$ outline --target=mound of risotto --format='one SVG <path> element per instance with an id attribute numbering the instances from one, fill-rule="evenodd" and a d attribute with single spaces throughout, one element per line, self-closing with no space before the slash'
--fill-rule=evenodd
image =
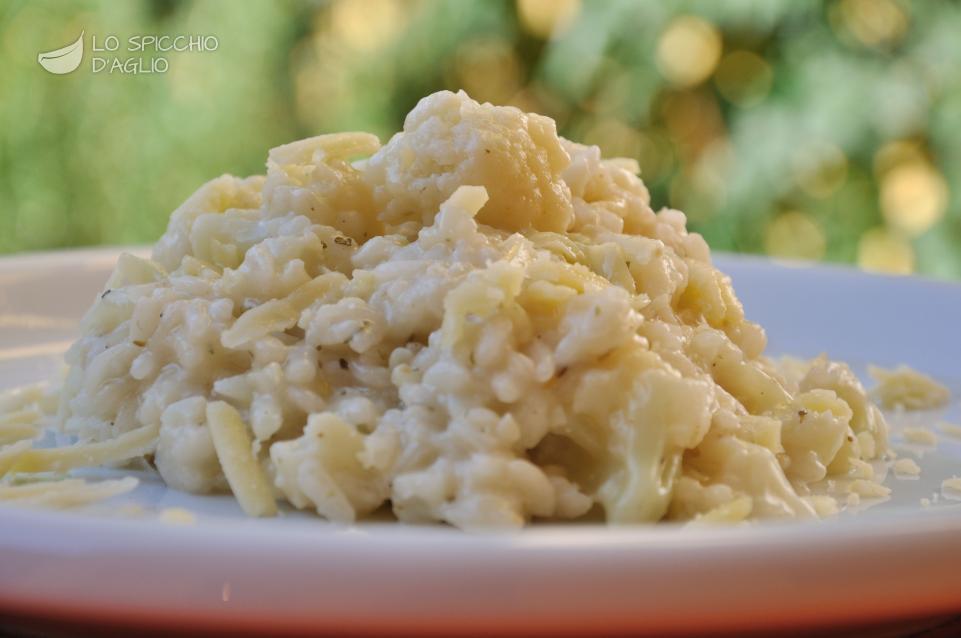
<path id="1" fill-rule="evenodd" d="M 597 517 L 613 523 L 700 519 L 815 518 L 837 507 L 815 488 L 831 478 L 865 478 L 887 446 L 885 421 L 847 366 L 821 359 L 780 369 L 764 356 L 765 333 L 747 319 L 727 277 L 714 268 L 704 239 L 686 230 L 684 213 L 666 208 L 656 213 L 633 160 L 600 158 L 599 150 L 560 138 L 550 118 L 473 101 L 464 93 L 439 92 L 422 99 L 386 146 L 364 132 L 322 135 L 271 150 L 265 176 L 215 178 L 176 210 L 150 261 L 126 254 L 82 324 L 82 336 L 66 355 L 70 371 L 60 391 L 56 425 L 78 443 L 48 450 L 20 441 L 0 452 L 0 473 L 22 473 L 146 457 L 170 487 L 196 493 L 231 491 L 250 515 L 273 515 L 278 500 L 347 523 L 385 507 L 403 522 L 444 522 L 464 529 L 519 527 L 531 521 Z"/>

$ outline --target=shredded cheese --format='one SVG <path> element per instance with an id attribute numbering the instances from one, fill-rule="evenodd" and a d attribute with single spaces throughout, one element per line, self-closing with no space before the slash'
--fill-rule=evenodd
<path id="1" fill-rule="evenodd" d="M 752 500 L 748 497 L 740 497 L 726 503 L 721 504 L 707 512 L 699 515 L 689 523 L 689 525 L 722 523 L 729 524 L 744 521 L 750 516 L 753 506 Z"/>
<path id="2" fill-rule="evenodd" d="M 82 467 L 91 467 L 125 461 L 146 455 L 155 449 L 159 425 L 148 425 L 129 431 L 114 438 L 98 442 L 54 448 L 32 448 L 29 441 L 22 441 L 0 449 L 0 477 L 15 472 L 35 473 L 40 472 L 63 472 Z"/>
<path id="3" fill-rule="evenodd" d="M 935 433 L 928 429 L 920 427 L 905 427 L 903 430 L 903 435 L 905 442 L 921 445 L 930 446 L 936 446 L 938 441 Z"/>
<path id="4" fill-rule="evenodd" d="M 4 415 L 0 415 L 0 445 L 4 445 L 22 440 L 35 438 L 40 432 L 39 422 L 41 415 L 36 409 L 24 409 Z"/>
<path id="5" fill-rule="evenodd" d="M 961 439 L 961 425 L 959 425 L 943 421 L 938 423 L 938 427 L 940 431 L 949 436 L 956 438 Z"/>
<path id="6" fill-rule="evenodd" d="M 6 415 L 30 406 L 42 400 L 47 383 L 39 383 L 0 392 L 0 414 Z"/>
<path id="7" fill-rule="evenodd" d="M 874 366 L 869 366 L 869 374 L 879 383 L 871 392 L 885 409 L 902 408 L 906 410 L 923 410 L 939 408 L 947 404 L 950 399 L 950 391 L 936 380 L 905 365 L 901 365 L 894 369 L 889 370 Z"/>
<path id="8" fill-rule="evenodd" d="M 207 403 L 206 412 L 207 424 L 210 430 L 217 456 L 231 489 L 245 513 L 251 516 L 275 516 L 277 509 L 271 487 L 262 468 L 253 454 L 252 439 L 245 424 L 236 409 L 223 401 Z"/>
<path id="9" fill-rule="evenodd" d="M 839 511 L 838 501 L 833 497 L 826 495 L 814 495 L 807 497 L 808 502 L 813 506 L 819 517 L 824 518 L 836 515 Z"/>
<path id="10" fill-rule="evenodd" d="M 961 477 L 952 477 L 943 481 L 941 486 L 943 490 L 954 492 L 961 494 Z"/>
<path id="11" fill-rule="evenodd" d="M 196 518 L 193 513 L 188 510 L 181 508 L 174 507 L 164 509 L 160 512 L 159 517 L 160 521 L 167 524 L 178 525 L 191 525 L 196 522 Z"/>
<path id="12" fill-rule="evenodd" d="M 874 479 L 874 470 L 872 465 L 868 462 L 858 459 L 854 459 L 850 461 L 851 470 L 850 474 L 853 478 L 866 479 Z"/>
<path id="13" fill-rule="evenodd" d="M 893 469 L 896 475 L 917 477 L 921 474 L 921 469 L 913 459 L 907 458 L 903 458 L 896 461 L 893 465 Z"/>
<path id="14" fill-rule="evenodd" d="M 21 485 L 0 485 L 0 501 L 38 507 L 61 508 L 80 506 L 114 497 L 132 490 L 139 484 L 135 477 L 125 477 L 120 479 L 95 482 L 90 482 L 80 479 L 69 479 L 29 483 Z"/>
<path id="15" fill-rule="evenodd" d="M 890 496 L 891 489 L 872 480 L 862 479 L 856 479 L 850 483 L 849 488 L 850 492 L 857 494 L 861 497 L 868 498 L 880 498 Z"/>

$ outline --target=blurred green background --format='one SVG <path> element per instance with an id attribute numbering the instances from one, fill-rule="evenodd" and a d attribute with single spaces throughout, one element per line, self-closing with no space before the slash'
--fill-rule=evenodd
<path id="1" fill-rule="evenodd" d="M 957 3 L 896 0 L 742 0 L 681 2 L 573 0 L 339 0 L 330 2 L 177 0 L 27 2 L 3 0 L 0 9 L 0 253 L 94 244 L 151 242 L 163 231 L 168 214 L 202 182 L 223 173 L 261 173 L 268 147 L 320 132 L 359 129 L 389 136 L 420 97 L 439 88 L 464 88 L 476 99 L 547 113 L 567 138 L 599 145 L 605 154 L 637 157 L 656 204 L 682 208 L 715 249 L 851 263 L 868 269 L 961 278 L 961 7 Z M 37 55 L 76 40 L 82 30 L 89 48 L 91 36 L 213 34 L 220 43 L 216 51 L 163 54 L 170 66 L 164 74 L 92 74 L 89 49 L 80 68 L 69 75 L 51 75 L 37 64 Z M 154 57 L 120 50 L 122 57 Z"/>

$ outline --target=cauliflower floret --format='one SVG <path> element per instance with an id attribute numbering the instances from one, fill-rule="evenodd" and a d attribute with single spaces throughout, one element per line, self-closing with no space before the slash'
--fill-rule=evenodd
<path id="1" fill-rule="evenodd" d="M 218 461 L 210 432 L 205 423 L 206 400 L 201 397 L 192 397 L 172 404 L 163 411 L 155 459 L 156 466 L 165 483 L 173 488 L 195 493 L 203 493 L 222 490 L 227 486 Z"/>
<path id="2" fill-rule="evenodd" d="M 369 160 L 366 167 L 367 181 L 375 185 L 374 195 L 381 212 L 381 220 L 391 226 L 408 222 L 429 225 L 439 206 L 461 185 L 476 185 L 485 187 L 491 199 L 476 217 L 478 222 L 510 231 L 531 228 L 549 231 L 565 231 L 573 220 L 570 191 L 560 174 L 570 162 L 551 119 L 512 108 L 478 104 L 462 92 L 456 94 L 445 91 L 424 98 L 406 118 L 403 130 Z"/>
<path id="3" fill-rule="evenodd" d="M 256 209 L 262 204 L 261 189 L 266 179 L 262 176 L 254 176 L 244 179 L 228 175 L 223 175 L 207 183 L 199 189 L 172 213 L 167 230 L 154 247 L 152 259 L 168 270 L 174 270 L 179 266 L 184 256 L 192 254 L 190 239 L 191 230 L 197 218 L 208 213 L 222 213 L 230 209 Z"/>
<path id="4" fill-rule="evenodd" d="M 353 522 L 357 516 L 369 513 L 378 507 L 389 495 L 388 482 L 375 469 L 367 467 L 361 459 L 361 454 L 364 450 L 364 437 L 358 431 L 334 414 L 328 412 L 310 415 L 302 437 L 273 444 L 270 449 L 270 457 L 276 470 L 276 485 L 293 505 L 299 508 L 314 507 L 320 514 L 333 521 Z"/>
<path id="5" fill-rule="evenodd" d="M 828 467 L 837 456 L 851 433 L 849 426 L 853 413 L 851 407 L 832 390 L 814 389 L 798 395 L 790 405 L 784 408 L 781 418 L 783 424 L 782 441 L 790 462 L 787 468 L 787 474 L 791 479 L 811 482 L 825 478 Z M 844 448 L 848 453 L 853 449 L 849 446 Z"/>
<path id="6" fill-rule="evenodd" d="M 850 428 L 855 436 L 850 440 L 846 439 L 828 469 L 832 473 L 844 473 L 851 470 L 851 459 L 871 460 L 887 452 L 887 425 L 883 416 L 877 406 L 870 402 L 863 387 L 858 379 L 846 364 L 829 361 L 823 354 L 813 364 L 800 383 L 799 387 L 802 392 L 818 389 L 833 390 L 851 409 Z M 864 433 L 874 439 L 870 455 L 866 454 L 869 450 L 862 450 L 860 442 L 867 438 L 859 436 Z"/>

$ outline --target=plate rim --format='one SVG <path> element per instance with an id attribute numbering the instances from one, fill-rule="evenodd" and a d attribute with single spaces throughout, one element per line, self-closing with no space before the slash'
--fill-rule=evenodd
<path id="1" fill-rule="evenodd" d="M 673 525 L 619 527 L 559 525 L 477 535 L 450 529 L 388 525 L 391 531 L 342 528 L 335 533 L 318 533 L 314 523 L 263 525 L 211 520 L 192 526 L 165 525 L 151 521 L 117 519 L 77 513 L 45 512 L 0 506 L 0 563 L 18 553 L 40 553 L 44 569 L 53 569 L 64 555 L 90 568 L 99 557 L 109 561 L 101 576 L 122 579 L 129 568 L 151 569 L 163 557 L 171 558 L 186 543 L 211 566 L 235 556 L 239 548 L 264 550 L 283 544 L 289 554 L 298 552 L 311 554 L 310 561 L 358 559 L 371 554 L 384 559 L 401 549 L 411 554 L 406 564 L 418 557 L 462 559 L 481 569 L 502 569 L 515 574 L 526 561 L 588 571 L 600 559 L 620 572 L 606 574 L 608 579 L 663 561 L 673 553 L 682 552 L 688 563 L 695 559 L 725 565 L 738 558 L 770 561 L 771 565 L 785 564 L 783 553 L 808 548 L 810 557 L 831 556 L 846 564 L 877 560 L 892 550 L 902 552 L 901 563 L 913 556 L 922 562 L 909 568 L 919 575 L 926 570 L 955 584 L 961 569 L 961 552 L 945 556 L 932 555 L 932 538 L 943 544 L 961 536 L 961 509 L 920 512 L 912 518 L 897 510 L 865 519 L 854 518 L 827 522 L 778 522 L 755 524 L 746 528 L 703 528 L 679 530 Z M 38 613 L 79 618 L 85 614 L 102 623 L 131 612 L 138 619 L 164 620 L 163 582 L 152 592 L 159 596 L 154 605 L 117 607 L 107 598 L 83 591 L 74 583 L 74 593 L 92 596 L 96 604 L 85 609 L 64 606 L 64 598 L 44 599 L 41 588 L 25 591 L 15 576 L 29 575 L 31 566 L 20 563 L 11 571 L 0 570 L 0 612 L 24 610 L 32 600 Z M 0 257 L 0 271 L 38 266 L 54 268 L 90 260 L 101 262 L 126 251 L 143 254 L 144 246 L 125 246 L 53 251 Z M 758 257 L 715 253 L 717 263 L 763 267 L 766 263 L 850 277 L 867 277 L 899 285 L 912 280 L 961 292 L 957 282 L 869 273 L 842 266 L 776 261 Z M 961 609 L 961 591 L 956 588 L 926 601 L 892 599 L 889 607 L 830 611 L 843 620 L 877 619 L 879 613 L 893 619 L 920 612 L 946 612 Z M 179 613 L 202 626 L 208 620 L 213 628 L 254 626 L 263 609 L 225 614 L 211 599 L 211 607 L 180 608 Z M 752 618 L 747 628 L 772 628 L 790 619 L 795 627 L 806 619 L 794 616 Z M 316 615 L 292 619 L 284 626 L 293 632 L 319 628 L 306 622 L 324 621 Z M 622 618 L 608 628 L 614 630 L 638 629 L 636 619 Z M 126 565 L 109 563 L 110 552 L 121 548 L 130 562 Z M 63 538 L 75 538 L 73 545 L 52 551 Z M 153 550 L 136 561 L 136 552 L 146 544 Z M 385 629 L 375 617 L 368 628 L 371 632 Z M 323 530 L 340 527 L 318 520 Z M 897 586 L 890 583 L 884 591 L 896 594 Z M 851 552 L 846 556 L 837 555 L 842 547 Z M 603 579 L 605 574 L 594 570 L 593 577 Z"/>

